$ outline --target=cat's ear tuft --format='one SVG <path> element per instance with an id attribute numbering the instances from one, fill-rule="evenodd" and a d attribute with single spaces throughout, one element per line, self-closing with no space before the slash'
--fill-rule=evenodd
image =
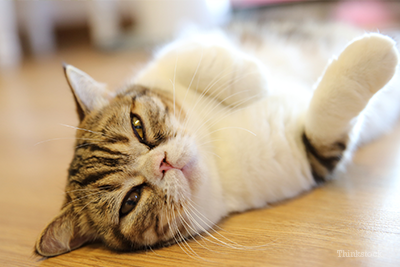
<path id="1" fill-rule="evenodd" d="M 98 109 L 102 107 L 108 103 L 111 98 L 113 98 L 114 94 L 110 92 L 107 88 L 106 84 L 100 83 L 96 81 L 91 77 L 87 74 L 80 70 L 70 65 L 63 63 L 64 72 L 69 85 L 73 93 L 76 102 L 78 115 L 81 122 L 85 116 L 93 110 Z"/>
<path id="2" fill-rule="evenodd" d="M 92 240 L 93 240 L 93 237 L 87 234 L 82 234 L 77 222 L 76 217 L 72 211 L 71 205 L 69 205 L 62 209 L 58 216 L 55 217 L 47 226 L 43 231 L 40 236 L 36 243 L 35 249 L 35 253 L 40 256 L 49 257 L 56 256 L 70 251 L 75 249 Z"/>

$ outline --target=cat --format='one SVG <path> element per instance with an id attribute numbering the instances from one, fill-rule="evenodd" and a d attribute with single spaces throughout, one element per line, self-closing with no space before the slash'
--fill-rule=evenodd
<path id="1" fill-rule="evenodd" d="M 385 133 L 394 125 L 400 113 L 400 90 L 397 72 L 398 52 L 394 42 L 390 37 L 377 33 L 365 33 L 342 25 L 292 24 L 273 24 L 260 29 L 235 24 L 226 32 L 216 30 L 182 37 L 159 50 L 152 61 L 120 90 L 114 91 L 73 66 L 65 64 L 64 71 L 75 100 L 80 123 L 77 129 L 75 152 L 69 170 L 64 202 L 61 211 L 45 228 L 38 239 L 35 248 L 36 254 L 48 257 L 66 253 L 92 241 L 99 241 L 111 249 L 125 251 L 173 244 L 207 231 L 230 213 L 264 207 L 268 204 L 297 196 L 331 179 L 336 170 L 347 163 L 356 147 Z"/>

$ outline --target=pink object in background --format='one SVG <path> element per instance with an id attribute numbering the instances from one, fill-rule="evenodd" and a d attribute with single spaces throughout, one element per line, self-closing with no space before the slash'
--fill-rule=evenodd
<path id="1" fill-rule="evenodd" d="M 394 20 L 393 15 L 386 5 L 380 1 L 343 1 L 338 4 L 337 8 L 333 11 L 333 18 L 336 20 L 341 21 L 362 27 L 367 28 L 372 28 L 389 26 Z"/>

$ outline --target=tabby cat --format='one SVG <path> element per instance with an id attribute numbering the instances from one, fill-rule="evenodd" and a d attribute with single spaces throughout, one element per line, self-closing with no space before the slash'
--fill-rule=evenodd
<path id="1" fill-rule="evenodd" d="M 80 122 L 76 135 L 75 153 L 69 169 L 64 202 L 60 212 L 41 233 L 35 248 L 37 254 L 44 256 L 55 256 L 75 249 L 89 242 L 100 241 L 111 249 L 127 251 L 176 243 L 209 230 L 224 217 L 233 212 L 242 212 L 296 196 L 331 178 L 334 171 L 347 162 L 356 146 L 379 136 L 389 130 L 396 121 L 400 112 L 397 68 L 398 52 L 392 39 L 379 33 L 365 33 L 338 25 L 314 25 L 271 24 L 267 27 L 257 29 L 240 25 L 232 26 L 229 33 L 218 31 L 193 34 L 180 39 L 159 50 L 152 61 L 122 89 L 114 91 L 71 65 L 65 65 L 65 73 L 75 98 Z"/>

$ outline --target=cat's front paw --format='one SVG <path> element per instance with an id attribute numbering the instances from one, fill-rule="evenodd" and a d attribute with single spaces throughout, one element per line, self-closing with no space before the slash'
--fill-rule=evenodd
<path id="1" fill-rule="evenodd" d="M 340 55 L 337 61 L 338 66 L 337 67 L 338 75 L 342 75 L 349 80 L 357 82 L 361 85 L 361 89 L 368 90 L 369 93 L 374 94 L 379 90 L 393 77 L 398 61 L 398 52 L 395 46 L 395 41 L 388 37 L 377 33 L 371 33 L 363 36 L 350 43 Z"/>
<path id="2" fill-rule="evenodd" d="M 398 61 L 398 53 L 393 40 L 386 36 L 374 33 L 365 35 L 360 38 L 356 39 L 347 46 L 337 59 L 332 60 L 326 69 L 315 91 L 308 110 L 305 123 L 305 131 L 307 136 L 313 144 L 321 146 L 330 146 L 338 142 L 344 143 L 352 127 L 352 122 L 365 107 L 373 95 L 382 88 L 394 75 Z"/>
<path id="3" fill-rule="evenodd" d="M 168 81 L 164 87 L 168 87 L 171 80 L 176 86 L 177 91 L 181 87 L 185 92 L 188 88 L 195 91 L 201 95 L 207 95 L 231 107 L 239 107 L 247 105 L 267 95 L 267 81 L 265 67 L 258 59 L 248 54 L 241 51 L 231 43 L 223 34 L 213 33 L 201 35 L 193 39 L 183 40 L 170 45 L 160 52 L 156 60 L 158 68 L 152 75 L 143 73 L 139 80 L 139 84 L 146 84 L 145 80 L 154 81 L 154 77 L 160 77 L 160 73 Z"/>

